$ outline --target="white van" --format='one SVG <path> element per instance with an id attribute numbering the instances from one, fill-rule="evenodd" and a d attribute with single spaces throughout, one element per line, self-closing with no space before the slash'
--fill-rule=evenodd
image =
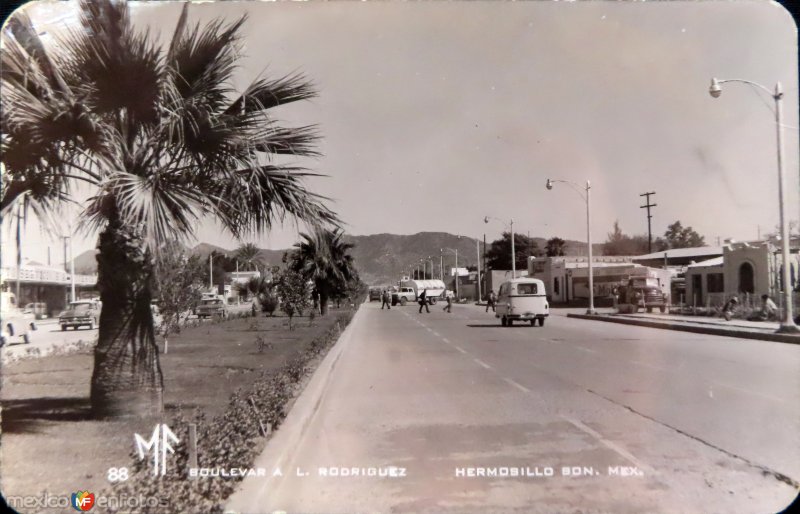
<path id="1" fill-rule="evenodd" d="M 534 327 L 538 319 L 540 326 L 544 326 L 545 318 L 549 316 L 549 305 L 546 298 L 544 282 L 538 279 L 528 278 L 516 278 L 503 283 L 500 288 L 496 305 L 496 317 L 501 318 L 502 326 L 512 326 L 515 320 L 529 321 Z"/>

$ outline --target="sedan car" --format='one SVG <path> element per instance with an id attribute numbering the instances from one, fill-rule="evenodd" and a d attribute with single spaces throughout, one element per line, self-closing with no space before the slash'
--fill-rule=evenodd
<path id="1" fill-rule="evenodd" d="M 66 310 L 59 315 L 59 323 L 62 331 L 64 331 L 69 327 L 73 327 L 76 329 L 81 326 L 88 326 L 91 331 L 98 326 L 101 308 L 101 302 L 92 300 L 79 301 L 71 302 Z"/>
<path id="2" fill-rule="evenodd" d="M 222 299 L 216 298 L 208 299 L 201 300 L 201 302 L 196 309 L 196 315 L 200 318 L 216 316 L 227 317 L 228 313 L 228 309 Z"/>

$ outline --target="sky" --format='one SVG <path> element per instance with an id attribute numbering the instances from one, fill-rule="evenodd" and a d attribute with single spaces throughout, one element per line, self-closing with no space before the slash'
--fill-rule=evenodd
<path id="1" fill-rule="evenodd" d="M 650 2 L 225 2 L 192 4 L 189 19 L 202 23 L 219 17 L 231 21 L 245 13 L 241 64 L 233 83 L 239 90 L 261 75 L 276 77 L 300 70 L 318 87 L 319 98 L 278 108 L 275 115 L 289 126 L 319 124 L 322 157 L 296 162 L 326 176 L 306 182 L 312 190 L 329 197 L 351 234 L 446 232 L 495 240 L 513 218 L 515 231 L 545 237 L 586 240 L 586 202 L 564 182 L 547 191 L 547 178 L 573 182 L 582 188 L 590 181 L 592 241 L 604 242 L 616 219 L 625 233 L 647 233 L 643 193 L 655 191 L 652 226 L 654 237 L 676 220 L 693 227 L 712 245 L 719 239 L 751 240 L 775 229 L 779 217 L 776 130 L 773 99 L 765 92 L 743 83 L 725 83 L 719 99 L 707 94 L 711 77 L 749 80 L 771 88 L 782 82 L 788 218 L 800 219 L 800 186 L 797 55 L 797 32 L 793 19 L 779 4 L 765 1 L 710 1 Z M 172 34 L 181 5 L 154 2 L 133 4 L 133 24 L 167 38 Z M 75 21 L 70 5 L 39 2 L 27 5 L 35 26 L 49 34 Z M 30 221 L 25 231 L 22 256 L 43 262 L 51 245 L 54 263 L 61 261 L 61 243 Z M 265 248 L 287 248 L 297 240 L 296 227 L 289 225 L 249 241 Z M 208 219 L 199 226 L 196 239 L 231 249 L 239 244 Z M 95 245 L 96 234 L 74 237 L 74 255 Z M 7 219 L 2 234 L 5 241 L 12 236 Z M 14 254 L 3 251 L 3 264 L 13 262 Z"/>

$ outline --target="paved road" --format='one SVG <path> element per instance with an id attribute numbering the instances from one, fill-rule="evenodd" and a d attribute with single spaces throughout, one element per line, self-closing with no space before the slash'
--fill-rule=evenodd
<path id="1" fill-rule="evenodd" d="M 246 478 L 227 507 L 235 512 L 575 512 L 778 512 L 796 496 L 800 471 L 800 346 L 708 336 L 571 319 L 553 313 L 545 327 L 519 326 L 504 328 L 480 307 L 456 305 L 449 316 L 437 306 L 429 316 L 410 306 L 381 312 L 376 303 L 364 305 L 343 338 L 303 393 L 289 417 L 254 465 L 266 469 L 267 478 Z M 393 472 L 396 477 L 330 476 Z M 283 476 L 271 476 L 278 467 Z"/>

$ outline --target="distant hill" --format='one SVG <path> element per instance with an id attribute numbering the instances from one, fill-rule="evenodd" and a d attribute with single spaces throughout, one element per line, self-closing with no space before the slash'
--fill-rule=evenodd
<path id="1" fill-rule="evenodd" d="M 464 236 L 458 236 L 443 232 L 421 232 L 413 235 L 379 234 L 358 236 L 345 235 L 345 241 L 355 245 L 351 253 L 361 278 L 370 285 L 388 284 L 396 281 L 419 263 L 420 259 L 430 257 L 433 261 L 435 275 L 439 276 L 440 266 L 440 248 L 458 249 L 458 267 L 476 266 L 478 258 L 477 239 Z M 96 250 L 88 250 L 75 258 L 75 269 L 77 273 L 96 273 Z M 214 251 L 227 255 L 233 255 L 235 250 L 227 249 L 206 243 L 198 243 L 190 252 L 205 259 Z M 260 257 L 263 262 L 271 266 L 281 265 L 284 253 L 292 249 L 273 250 L 261 249 Z M 586 255 L 586 243 L 568 240 L 565 246 L 565 254 L 570 255 Z M 444 251 L 443 258 L 445 270 L 455 266 L 455 257 L 452 251 Z M 538 245 L 543 250 L 546 244 L 545 238 L 534 238 Z M 600 244 L 594 244 L 595 255 L 602 255 Z"/>

